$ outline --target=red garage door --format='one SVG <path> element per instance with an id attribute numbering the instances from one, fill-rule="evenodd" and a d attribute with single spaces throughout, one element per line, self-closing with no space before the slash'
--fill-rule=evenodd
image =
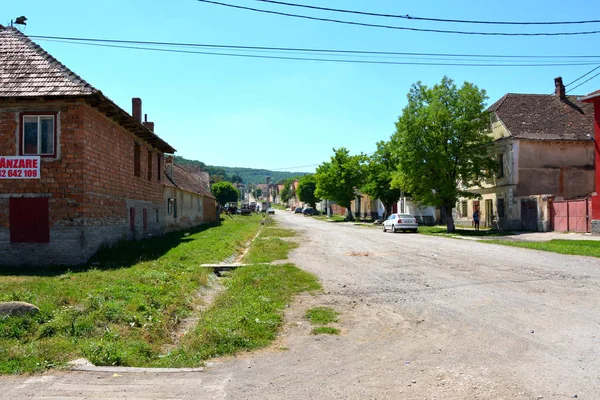
<path id="1" fill-rule="evenodd" d="M 588 199 L 583 199 L 581 200 L 558 201 L 551 203 L 551 214 L 553 230 L 565 232 L 590 232 L 590 222 L 588 216 L 588 212 L 590 204 Z"/>

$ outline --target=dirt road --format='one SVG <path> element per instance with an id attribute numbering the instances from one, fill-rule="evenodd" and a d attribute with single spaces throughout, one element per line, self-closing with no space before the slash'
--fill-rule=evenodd
<path id="1" fill-rule="evenodd" d="M 476 242 L 408 234 L 383 233 L 379 229 L 319 221 L 299 215 L 278 212 L 275 217 L 284 226 L 297 229 L 301 246 L 291 254 L 291 262 L 321 278 L 325 294 L 300 296 L 287 310 L 285 328 L 277 342 L 268 349 L 233 358 L 216 360 L 200 373 L 144 373 L 54 372 L 32 377 L 2 377 L 0 383 L 3 398 L 58 399 L 134 398 L 147 399 L 561 399 L 600 399 L 600 260 L 593 258 L 568 256 Z M 305 310 L 315 306 L 329 306 L 340 312 L 340 336 L 310 335 L 310 323 L 303 317 Z"/>

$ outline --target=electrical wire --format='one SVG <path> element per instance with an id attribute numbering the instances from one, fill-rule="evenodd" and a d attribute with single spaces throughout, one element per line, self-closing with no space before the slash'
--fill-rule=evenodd
<path id="1" fill-rule="evenodd" d="M 171 42 L 107 39 L 72 37 L 37 35 L 27 35 L 31 38 L 42 39 L 50 39 L 70 41 L 128 44 L 134 44 L 158 46 L 188 47 L 215 48 L 231 50 L 259 50 L 272 51 L 307 52 L 322 53 L 343 54 L 388 55 L 419 56 L 452 57 L 496 58 L 537 59 L 549 58 L 547 59 L 576 58 L 600 58 L 600 55 L 515 55 L 473 54 L 429 53 L 407 52 L 380 51 L 358 50 L 328 49 L 303 48 L 283 47 L 253 46 L 212 44 Z"/>
<path id="2" fill-rule="evenodd" d="M 230 4 L 209 0 L 196 0 L 196 1 L 220 6 L 269 14 L 303 19 L 349 25 L 409 31 L 452 34 L 469 35 L 498 36 L 567 36 L 582 35 L 599 34 L 600 30 L 573 32 L 553 32 L 545 33 L 541 32 L 533 33 L 521 33 L 489 32 L 459 31 L 435 29 L 427 29 L 375 24 L 363 23 L 359 22 L 309 16 L 275 11 L 255 8 Z"/>
<path id="3" fill-rule="evenodd" d="M 565 21 L 543 21 L 533 22 L 527 21 L 523 22 L 513 21 L 494 21 L 472 20 L 462 20 L 435 18 L 421 17 L 408 15 L 388 14 L 358 11 L 354 10 L 338 9 L 315 6 L 271 0 L 254 0 L 260 2 L 309 9 L 342 13 L 370 16 L 403 19 L 408 20 L 431 21 L 435 22 L 454 23 L 477 24 L 504 25 L 562 25 L 583 24 L 600 23 L 600 20 Z"/>
<path id="4" fill-rule="evenodd" d="M 531 63 L 521 64 L 499 63 L 478 63 L 442 62 L 394 61 L 360 60 L 348 59 L 320 58 L 298 57 L 276 56 L 249 54 L 239 54 L 218 52 L 198 51 L 146 47 L 122 45 L 81 42 L 53 39 L 38 39 L 43 41 L 90 46 L 114 48 L 140 50 L 172 53 L 191 54 L 245 58 L 303 61 L 325 62 L 355 64 L 397 65 L 443 66 L 478 67 L 545 67 L 568 66 L 597 65 L 597 62 L 590 61 L 553 63 Z"/>

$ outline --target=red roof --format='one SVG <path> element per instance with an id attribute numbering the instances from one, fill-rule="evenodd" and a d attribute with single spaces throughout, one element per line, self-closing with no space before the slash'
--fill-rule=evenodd
<path id="1" fill-rule="evenodd" d="M 524 139 L 545 140 L 589 141 L 594 132 L 594 109 L 592 104 L 583 103 L 579 100 L 579 96 L 565 96 L 564 100 L 554 95 L 522 94 L 508 93 L 489 107 L 487 111 L 495 113 L 505 126 L 512 137 Z"/>
<path id="2" fill-rule="evenodd" d="M 197 170 L 190 171 L 179 165 L 173 163 L 173 176 L 171 177 L 167 176 L 165 171 L 166 180 L 164 181 L 166 186 L 173 187 L 203 196 L 215 199 L 210 190 L 209 174 L 203 171 Z"/>

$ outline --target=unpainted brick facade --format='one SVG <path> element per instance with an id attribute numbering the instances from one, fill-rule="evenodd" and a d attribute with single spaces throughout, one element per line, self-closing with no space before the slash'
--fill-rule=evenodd
<path id="1" fill-rule="evenodd" d="M 0 179 L 0 265 L 78 264 L 85 261 L 103 245 L 110 245 L 123 239 L 136 239 L 165 231 L 162 219 L 165 214 L 163 178 L 159 168 L 162 164 L 163 153 L 135 135 L 81 97 L 64 100 L 0 100 L 0 156 L 19 156 L 18 146 L 21 134 L 20 117 L 21 112 L 56 112 L 57 148 L 56 157 L 41 157 L 40 179 Z M 11 197 L 41 197 L 48 198 L 50 239 L 48 243 L 12 243 L 11 238 L 9 205 Z M 134 167 L 135 145 L 139 146 L 139 168 Z"/>

